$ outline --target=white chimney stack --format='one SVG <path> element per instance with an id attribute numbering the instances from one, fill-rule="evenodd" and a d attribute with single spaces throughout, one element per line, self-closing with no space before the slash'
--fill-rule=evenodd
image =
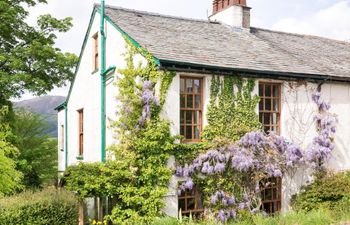
<path id="1" fill-rule="evenodd" d="M 251 8 L 246 6 L 246 0 L 214 0 L 213 3 L 213 13 L 209 18 L 210 21 L 223 23 L 233 27 L 244 28 L 249 29 L 250 27 L 250 10 Z"/>

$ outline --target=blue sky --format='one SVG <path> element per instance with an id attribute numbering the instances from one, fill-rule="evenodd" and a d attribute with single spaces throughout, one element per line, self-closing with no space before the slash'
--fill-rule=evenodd
<path id="1" fill-rule="evenodd" d="M 251 16 L 251 20 L 252 26 L 283 31 L 316 35 L 341 40 L 350 40 L 350 0 L 247 0 L 248 6 L 252 7 Z M 49 3 L 45 5 L 40 5 L 30 9 L 30 13 L 29 22 L 34 23 L 36 17 L 42 14 L 49 13 L 59 18 L 63 18 L 69 16 L 73 17 L 74 27 L 67 33 L 59 36 L 57 46 L 63 50 L 78 54 L 86 31 L 92 7 L 94 2 L 101 2 L 94 0 L 48 0 Z M 212 7 L 212 0 L 105 0 L 107 4 L 128 8 L 177 16 L 206 19 L 208 14 L 210 15 Z M 51 94 L 55 95 L 66 95 L 67 88 L 55 89 Z M 30 94 L 23 97 L 29 98 Z"/>

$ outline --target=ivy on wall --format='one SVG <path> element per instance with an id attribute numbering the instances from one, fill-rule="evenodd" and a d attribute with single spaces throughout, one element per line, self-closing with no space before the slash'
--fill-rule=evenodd
<path id="1" fill-rule="evenodd" d="M 222 79 L 218 76 L 213 76 L 211 84 L 210 103 L 207 114 L 208 126 L 204 129 L 202 137 L 210 142 L 216 138 L 224 138 L 233 141 L 238 140 L 248 132 L 259 129 L 261 127 L 258 116 L 255 111 L 255 109 L 259 101 L 259 96 L 251 96 L 255 86 L 255 79 L 243 79 L 237 76 L 227 76 Z"/>

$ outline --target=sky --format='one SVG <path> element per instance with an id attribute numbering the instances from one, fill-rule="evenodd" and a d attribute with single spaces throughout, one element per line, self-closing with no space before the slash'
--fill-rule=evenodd
<path id="1" fill-rule="evenodd" d="M 350 0 L 247 0 L 248 6 L 252 7 L 251 14 L 251 25 L 257 27 L 289 32 L 315 35 L 340 40 L 350 40 Z M 100 3 L 100 0 L 48 0 L 48 4 L 40 4 L 34 7 L 29 8 L 30 14 L 28 20 L 29 23 L 34 24 L 38 16 L 44 14 L 51 14 L 56 17 L 61 19 L 69 16 L 73 18 L 73 27 L 69 32 L 59 35 L 56 45 L 65 52 L 71 52 L 79 55 L 81 47 L 94 3 Z M 105 0 L 106 4 L 115 6 L 170 15 L 190 18 L 207 19 L 207 16 L 211 14 L 212 8 L 212 0 Z M 68 87 L 63 88 L 56 88 L 48 94 L 52 95 L 60 95 L 65 96 L 68 92 Z M 33 96 L 29 94 L 25 94 L 22 99 L 32 98 Z"/>

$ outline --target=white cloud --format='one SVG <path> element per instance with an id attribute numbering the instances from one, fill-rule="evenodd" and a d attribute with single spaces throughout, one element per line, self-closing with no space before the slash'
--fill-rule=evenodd
<path id="1" fill-rule="evenodd" d="M 343 0 L 327 8 L 319 10 L 319 11 L 311 15 L 304 18 L 296 18 L 290 17 L 282 19 L 273 25 L 271 29 L 283 31 L 298 33 L 316 35 L 341 40 L 350 40 L 350 5 L 349 1 Z"/>

